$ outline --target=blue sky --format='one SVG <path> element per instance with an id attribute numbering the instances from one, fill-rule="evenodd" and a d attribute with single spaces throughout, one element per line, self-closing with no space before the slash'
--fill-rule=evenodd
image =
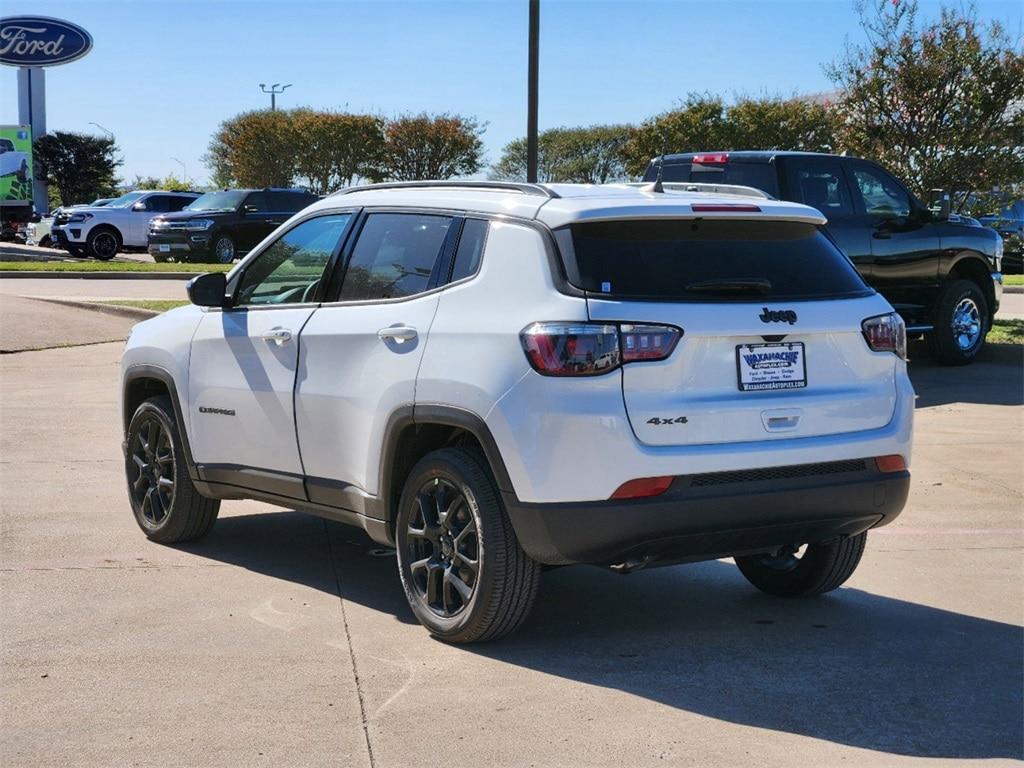
<path id="1" fill-rule="evenodd" d="M 2 0 L 2 14 L 43 14 L 73 21 L 92 33 L 95 48 L 84 60 L 46 70 L 48 130 L 98 131 L 89 122 L 98 122 L 115 133 L 124 158 L 121 176 L 180 174 L 182 159 L 191 178 L 204 183 L 209 175 L 200 159 L 220 121 L 239 112 L 268 105 L 258 83 L 293 83 L 278 105 L 376 112 L 387 115 L 405 112 L 455 112 L 472 115 L 489 124 L 484 135 L 489 163 L 497 160 L 505 143 L 525 132 L 527 1 L 393 2 L 206 0 L 148 0 L 141 2 L 90 0 Z M 711 91 L 725 96 L 812 93 L 830 88 L 821 65 L 839 55 L 846 41 L 862 41 L 852 0 L 733 1 L 542 0 L 540 127 L 638 121 L 676 105 L 689 91 Z M 982 19 L 1000 19 L 1021 40 L 1023 4 L 1018 0 L 978 0 Z M 0 73 L 0 123 L 17 123 L 15 69 L 5 66 Z M 921 1 L 926 16 L 938 15 L 939 2 Z"/>

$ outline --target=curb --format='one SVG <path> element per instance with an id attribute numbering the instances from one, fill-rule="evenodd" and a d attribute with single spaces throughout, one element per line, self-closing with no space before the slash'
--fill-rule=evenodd
<path id="1" fill-rule="evenodd" d="M 1008 293 L 1017 294 L 1024 293 L 1024 286 L 1016 286 L 1018 285 L 1010 286 L 1005 286 L 1004 284 L 1003 291 L 1004 293 Z"/>
<path id="2" fill-rule="evenodd" d="M 0 271 L 0 279 L 103 279 L 126 280 L 188 280 L 205 273 L 197 272 L 123 272 L 113 271 L 109 272 L 48 271 L 12 270 L 8 271 Z"/>
<path id="3" fill-rule="evenodd" d="M 139 320 L 145 320 L 162 313 L 156 311 L 133 307 L 127 307 L 72 300 L 36 297 L 24 297 L 39 301 L 46 302 L 76 308 Z"/>

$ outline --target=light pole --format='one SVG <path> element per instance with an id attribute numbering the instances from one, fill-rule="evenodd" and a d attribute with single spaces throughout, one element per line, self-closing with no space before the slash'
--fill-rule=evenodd
<path id="1" fill-rule="evenodd" d="M 183 181 L 186 187 L 189 185 L 186 164 L 178 158 L 172 157 L 171 159 L 178 163 L 182 166 L 183 172 Z"/>
<path id="2" fill-rule="evenodd" d="M 538 165 L 538 100 L 539 58 L 539 0 L 529 0 L 528 64 L 528 101 L 527 124 L 527 181 L 531 183 L 537 183 Z"/>
<path id="3" fill-rule="evenodd" d="M 265 84 L 261 83 L 259 86 L 263 92 L 271 95 L 271 110 L 276 111 L 276 95 L 283 93 L 285 90 L 293 84 L 287 84 L 283 85 L 279 84 L 273 84 L 268 88 Z"/>
<path id="4" fill-rule="evenodd" d="M 114 133 L 100 124 L 99 123 L 90 121 L 89 124 L 96 127 L 102 131 L 107 134 L 111 141 L 114 141 L 115 139 Z"/>

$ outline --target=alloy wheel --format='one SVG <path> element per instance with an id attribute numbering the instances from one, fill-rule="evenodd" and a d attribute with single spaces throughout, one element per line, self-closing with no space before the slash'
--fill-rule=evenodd
<path id="1" fill-rule="evenodd" d="M 214 250 L 216 258 L 219 263 L 230 263 L 234 260 L 235 252 L 234 244 L 230 238 L 226 237 L 221 237 L 216 241 Z"/>
<path id="2" fill-rule="evenodd" d="M 93 247 L 97 256 L 103 259 L 111 258 L 117 254 L 117 240 L 112 234 L 104 232 L 99 234 L 95 237 Z"/>
<path id="3" fill-rule="evenodd" d="M 433 478 L 420 487 L 413 502 L 414 506 L 407 528 L 407 550 L 411 581 L 417 595 L 432 612 L 443 618 L 453 617 L 465 609 L 471 601 L 479 578 L 481 559 L 480 537 L 476 518 L 464 493 L 444 478 Z"/>
<path id="4" fill-rule="evenodd" d="M 807 549 L 806 545 L 799 545 L 794 544 L 781 547 L 774 552 L 765 554 L 759 557 L 760 563 L 769 570 L 780 572 L 790 572 L 798 567 Z"/>
<path id="5" fill-rule="evenodd" d="M 961 351 L 968 351 L 975 347 L 980 339 L 982 324 L 978 307 L 972 298 L 965 297 L 957 304 L 952 316 L 951 326 L 955 343 Z"/>
<path id="6" fill-rule="evenodd" d="M 142 423 L 132 440 L 129 449 L 134 472 L 129 474 L 129 484 L 132 495 L 145 521 L 152 526 L 158 526 L 164 522 L 172 506 L 175 486 L 175 464 L 170 433 L 158 419 L 150 418 Z"/>

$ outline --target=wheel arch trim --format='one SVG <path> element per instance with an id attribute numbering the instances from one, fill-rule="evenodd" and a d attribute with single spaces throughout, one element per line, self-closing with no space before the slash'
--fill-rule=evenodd
<path id="1" fill-rule="evenodd" d="M 133 383 L 141 379 L 151 379 L 159 382 L 167 388 L 172 404 L 183 448 L 185 461 L 190 477 L 194 481 L 201 480 L 194 462 L 180 398 L 173 376 L 167 369 L 152 364 L 138 364 L 130 367 L 124 372 L 122 387 L 122 411 L 123 433 L 127 440 L 127 431 L 134 413 L 129 411 L 128 406 L 130 388 Z"/>

